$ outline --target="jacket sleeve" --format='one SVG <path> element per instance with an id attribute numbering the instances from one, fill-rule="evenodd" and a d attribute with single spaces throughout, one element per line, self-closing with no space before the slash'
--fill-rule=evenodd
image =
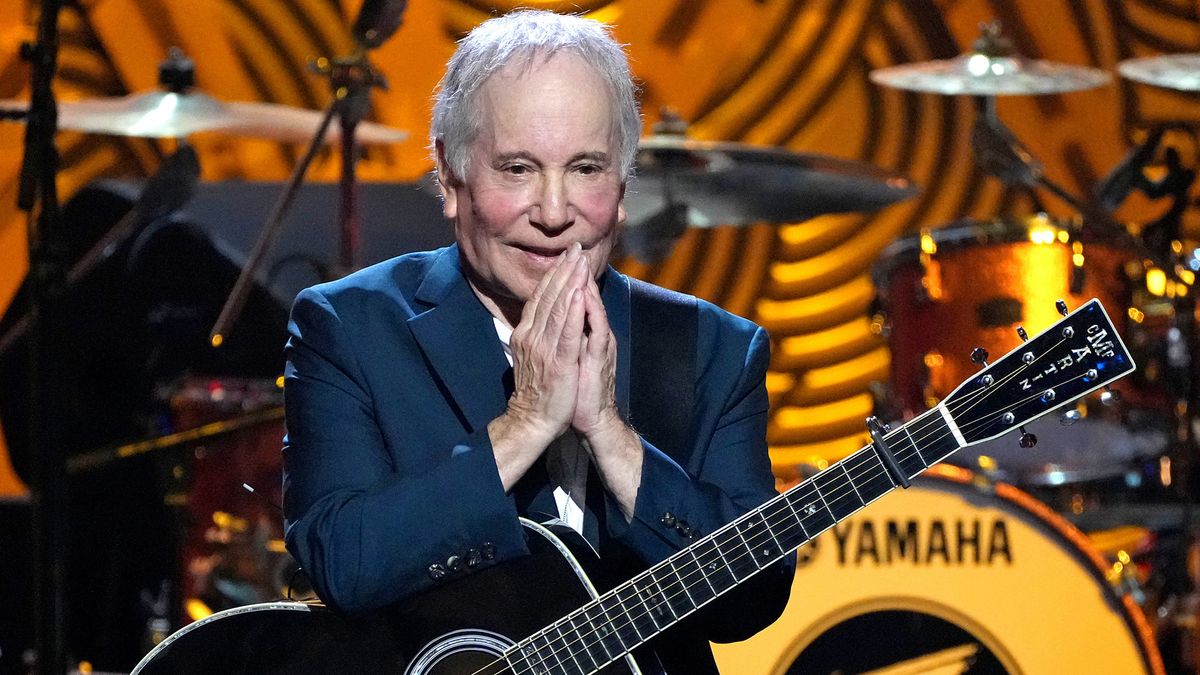
<path id="1" fill-rule="evenodd" d="M 528 553 L 514 506 L 503 490 L 485 426 L 446 448 L 388 448 L 378 422 L 376 408 L 355 342 L 330 300 L 317 289 L 308 289 L 299 295 L 293 307 L 287 347 L 285 402 L 288 434 L 283 447 L 285 529 L 288 548 L 302 566 L 324 602 L 350 615 L 381 608 L 438 583 Z M 438 459 L 416 470 L 400 470 L 391 453 L 420 452 Z"/>
<path id="2" fill-rule="evenodd" d="M 701 354 L 708 353 L 709 367 L 702 365 L 697 386 L 697 414 L 714 418 L 699 421 L 694 446 L 685 466 L 645 440 L 641 482 L 632 520 L 627 523 L 611 502 L 608 509 L 610 531 L 649 564 L 657 563 L 777 495 L 767 450 L 766 435 L 768 400 L 765 381 L 770 355 L 769 338 L 764 330 L 754 325 L 749 339 L 720 329 L 710 338 L 711 350 L 700 345 Z M 778 618 L 786 605 L 795 569 L 795 553 L 791 553 L 703 608 L 695 617 L 709 641 L 728 642 L 746 639 Z M 740 353 L 733 353 L 732 345 L 740 345 Z"/>

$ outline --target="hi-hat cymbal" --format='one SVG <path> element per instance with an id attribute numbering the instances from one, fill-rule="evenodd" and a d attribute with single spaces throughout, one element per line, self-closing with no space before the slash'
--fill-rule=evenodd
<path id="1" fill-rule="evenodd" d="M 323 112 L 266 103 L 224 103 L 195 89 L 184 93 L 156 91 L 119 97 L 59 102 L 59 129 L 120 136 L 156 138 L 183 138 L 197 133 L 212 132 L 271 140 L 302 143 L 309 141 L 323 118 Z M 407 132 L 377 124 L 363 122 L 356 127 L 355 139 L 362 144 L 383 144 L 400 142 L 408 137 Z M 21 111 L 29 108 L 26 101 L 0 101 L 0 110 Z M 326 133 L 326 142 L 336 142 L 339 132 L 338 125 L 333 124 Z"/>
<path id="2" fill-rule="evenodd" d="M 1178 54 L 1123 60 L 1118 65 L 1118 71 L 1124 78 L 1156 86 L 1185 91 L 1200 91 L 1200 54 Z"/>
<path id="3" fill-rule="evenodd" d="M 972 52 L 954 58 L 894 66 L 870 72 L 870 79 L 880 85 L 907 90 L 948 95 L 967 95 L 984 96 L 1052 94 L 1090 89 L 1108 84 L 1111 79 L 1108 73 L 1098 69 L 1029 59 L 1012 55 L 992 56 L 979 52 Z"/>
<path id="4" fill-rule="evenodd" d="M 796 153 L 780 148 L 754 146 L 736 143 L 691 140 L 678 135 L 662 134 L 642 139 L 637 157 L 637 169 L 626 193 L 626 206 L 630 224 L 663 210 L 669 203 L 689 206 L 687 226 L 741 225 L 764 221 L 780 223 L 800 221 L 822 214 L 874 210 L 914 195 L 919 190 L 908 179 L 862 162 L 809 153 Z"/>

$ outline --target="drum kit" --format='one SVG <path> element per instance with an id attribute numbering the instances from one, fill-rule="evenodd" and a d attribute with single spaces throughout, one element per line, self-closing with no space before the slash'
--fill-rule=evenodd
<path id="1" fill-rule="evenodd" d="M 1086 406 L 1030 428 L 1039 441 L 1034 452 L 1007 438 L 963 451 L 965 468 L 949 469 L 913 490 L 913 498 L 873 506 L 874 536 L 955 519 L 959 541 L 975 552 L 997 544 L 996 523 L 1006 524 L 1007 561 L 943 570 L 918 561 L 906 567 L 862 563 L 865 519 L 854 534 L 858 560 L 843 550 L 851 529 L 829 532 L 801 557 L 794 600 L 782 621 L 757 639 L 717 654 L 739 664 L 732 672 L 786 673 L 795 663 L 814 668 L 881 668 L 887 664 L 822 663 L 820 654 L 853 654 L 844 641 L 857 632 L 912 625 L 912 614 L 941 625 L 928 648 L 951 661 L 995 663 L 1007 672 L 1034 672 L 1058 662 L 1037 654 L 1076 635 L 1103 634 L 1111 652 L 1091 654 L 1100 670 L 1119 662 L 1123 672 L 1160 672 L 1163 666 L 1142 613 L 1129 598 L 1142 598 L 1161 635 L 1198 617 L 1179 608 L 1197 606 L 1188 589 L 1157 589 L 1145 572 L 1148 545 L 1158 532 L 1137 509 L 1145 501 L 1187 502 L 1192 480 L 1194 367 L 1189 358 L 1197 316 L 1190 292 L 1200 255 L 1181 244 L 1178 217 L 1131 231 L 1112 219 L 1111 209 L 1133 190 L 1175 185 L 1184 202 L 1195 173 L 1179 167 L 1166 179 L 1150 184 L 1141 171 L 1154 155 L 1162 133 L 1155 133 L 1089 197 L 1077 197 L 1045 178 L 1038 161 L 999 120 L 993 103 L 998 96 L 1061 94 L 1106 85 L 1112 78 L 1101 70 L 1021 58 L 992 23 L 970 53 L 951 59 L 877 69 L 869 78 L 882 86 L 922 93 L 977 97 L 982 106 L 973 141 L 980 167 L 1013 185 L 1047 188 L 1077 207 L 1078 217 L 1064 222 L 1041 215 L 947 224 L 897 241 L 883 253 L 875 270 L 883 328 L 893 355 L 890 393 L 879 405 L 905 417 L 929 408 L 975 368 L 967 357 L 976 346 L 1001 355 L 1019 344 L 1017 324 L 1047 325 L 1057 298 L 1074 305 L 1099 297 L 1141 352 L 1142 381 L 1105 396 L 1110 405 Z M 278 388 L 239 380 L 190 380 L 166 393 L 180 434 L 75 457 L 71 471 L 81 472 L 136 454 L 185 445 L 198 448 L 191 471 L 182 566 L 192 619 L 212 610 L 276 597 L 293 586 L 279 540 L 277 445 L 282 429 Z M 687 228 L 803 221 L 820 214 L 875 210 L 917 194 L 907 178 L 861 162 L 743 144 L 689 139 L 680 118 L 664 112 L 663 121 L 639 146 L 636 174 L 627 191 L 628 225 L 622 251 L 649 263 L 664 259 Z M 407 132 L 359 120 L 327 135 L 331 114 L 271 104 L 223 102 L 193 88 L 191 63 L 174 51 L 160 70 L 163 89 L 124 97 L 59 103 L 58 126 L 69 131 L 174 140 L 205 132 L 288 142 L 341 141 L 352 192 L 354 145 L 403 142 Z M 1131 81 L 1185 91 L 1200 91 L 1200 54 L 1124 60 L 1117 71 Z M 1056 620 L 1063 602 L 1098 605 L 1078 622 Z M 256 249 L 269 246 L 289 200 L 285 193 Z M 21 120 L 27 107 L 19 101 L 0 101 L 0 119 Z M 1046 594 L 1043 610 L 1011 604 L 1031 593 Z M 236 319 L 236 307 L 213 329 L 214 347 Z M 1173 514 L 1162 527 L 1186 538 L 1189 523 Z M 343 241 L 355 241 L 352 212 L 340 221 Z M 1200 636 L 1181 628 L 1188 654 L 1200 647 Z M 359 36 L 364 44 L 386 38 L 387 30 Z M 266 490 L 264 498 L 247 496 L 241 483 Z M 835 596 L 811 602 L 820 588 L 838 589 Z M 1096 532 L 1091 543 L 1067 519 Z M 0 479 L 13 473 L 0 452 Z M 252 278 L 260 249 L 242 273 Z"/>

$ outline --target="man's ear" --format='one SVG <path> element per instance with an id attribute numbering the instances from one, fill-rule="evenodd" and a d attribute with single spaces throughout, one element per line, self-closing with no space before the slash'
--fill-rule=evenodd
<path id="1" fill-rule="evenodd" d="M 627 216 L 624 199 L 626 192 L 627 182 L 623 182 L 620 187 L 620 192 L 618 204 L 617 219 L 617 223 L 618 227 L 624 227 L 627 220 Z"/>
<path id="2" fill-rule="evenodd" d="M 455 220 L 457 213 L 457 191 L 461 184 L 450 168 L 445 155 L 445 147 L 442 140 L 438 138 L 435 142 L 437 161 L 436 169 L 439 189 L 443 199 L 443 212 L 445 217 L 450 220 Z"/>

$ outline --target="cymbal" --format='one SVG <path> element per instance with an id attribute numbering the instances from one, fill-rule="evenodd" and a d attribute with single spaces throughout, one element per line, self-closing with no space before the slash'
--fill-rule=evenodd
<path id="1" fill-rule="evenodd" d="M 810 153 L 797 153 L 780 148 L 754 146 L 730 142 L 699 141 L 673 134 L 656 134 L 640 141 L 635 175 L 631 178 L 626 195 L 627 220 L 633 225 L 673 204 L 688 206 L 687 225 L 691 227 L 749 224 L 764 221 L 782 223 L 805 220 L 820 214 L 875 210 L 918 193 L 918 188 L 906 178 L 863 162 Z"/>
<path id="2" fill-rule="evenodd" d="M 1200 53 L 1157 56 L 1125 60 L 1118 63 L 1118 71 L 1124 78 L 1156 86 L 1185 91 L 1200 91 Z"/>
<path id="3" fill-rule="evenodd" d="M 198 133 L 210 132 L 296 143 L 308 142 L 323 118 L 323 112 L 266 103 L 224 103 L 195 89 L 184 93 L 153 91 L 121 97 L 59 102 L 59 129 L 131 137 L 162 138 L 182 138 Z M 383 144 L 400 142 L 408 137 L 407 132 L 377 124 L 363 122 L 356 127 L 356 142 L 363 144 Z M 15 111 L 27 110 L 28 102 L 16 100 L 2 100 L 0 110 Z M 328 144 L 337 141 L 340 129 L 333 123 L 324 138 Z"/>
<path id="4" fill-rule="evenodd" d="M 870 79 L 877 84 L 899 89 L 948 95 L 996 96 L 1001 95 L 1031 95 L 1061 93 L 1090 89 L 1108 84 L 1112 78 L 1105 71 L 1086 67 L 1034 60 L 1012 55 L 994 56 L 979 52 L 972 52 L 948 59 L 901 65 L 875 70 L 870 73 Z"/>

